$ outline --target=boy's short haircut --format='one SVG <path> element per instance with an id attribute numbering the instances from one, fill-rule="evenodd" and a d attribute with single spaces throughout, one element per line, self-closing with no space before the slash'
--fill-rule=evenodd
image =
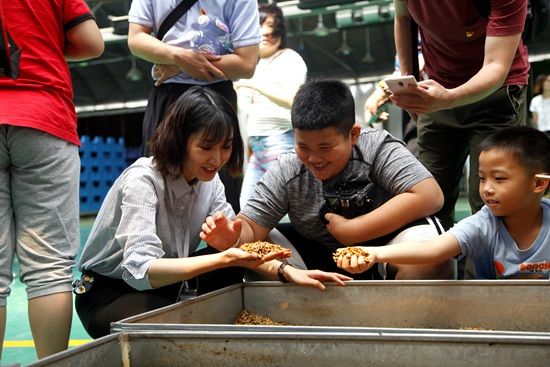
<path id="1" fill-rule="evenodd" d="M 545 133 L 537 129 L 526 126 L 516 126 L 500 130 L 490 135 L 482 141 L 480 148 L 480 152 L 491 150 L 501 150 L 514 156 L 517 160 L 526 170 L 528 174 L 543 173 L 550 173 L 550 137 Z"/>
<path id="2" fill-rule="evenodd" d="M 353 96 L 349 87 L 344 83 L 336 79 L 319 79 L 306 82 L 300 88 L 295 96 L 291 110 L 291 117 L 293 129 L 308 131 L 320 130 L 331 127 L 334 128 L 343 135 L 347 136 L 355 123 L 355 105 Z"/>

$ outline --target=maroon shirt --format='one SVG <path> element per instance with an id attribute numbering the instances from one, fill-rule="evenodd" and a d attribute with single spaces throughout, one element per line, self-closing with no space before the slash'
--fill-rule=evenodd
<path id="1" fill-rule="evenodd" d="M 491 0 L 491 10 L 488 20 L 476 10 L 472 0 L 453 0 L 449 1 L 433 0 L 404 0 L 411 15 L 419 26 L 422 42 L 422 50 L 425 61 L 425 71 L 429 77 L 447 88 L 453 88 L 464 84 L 480 70 L 483 64 L 485 40 L 487 36 L 505 36 L 517 34 L 523 31 L 526 14 L 526 0 Z M 510 71 L 503 85 L 527 85 L 528 79 L 529 63 L 527 49 L 520 40 Z"/>

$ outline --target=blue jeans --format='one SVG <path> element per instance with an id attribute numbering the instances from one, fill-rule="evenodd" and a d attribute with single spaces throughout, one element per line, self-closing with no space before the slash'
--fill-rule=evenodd
<path id="1" fill-rule="evenodd" d="M 294 151 L 294 132 L 291 130 L 283 134 L 271 136 L 255 136 L 249 137 L 249 150 L 251 154 L 249 158 L 249 162 L 243 180 L 240 199 L 240 206 L 242 209 L 246 202 L 254 193 L 256 183 L 260 180 L 263 175 L 273 164 L 282 153 Z"/>

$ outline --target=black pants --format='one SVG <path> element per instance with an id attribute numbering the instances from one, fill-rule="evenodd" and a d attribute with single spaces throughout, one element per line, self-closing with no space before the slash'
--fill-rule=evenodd
<path id="1" fill-rule="evenodd" d="M 171 104 L 177 100 L 184 92 L 195 85 L 191 84 L 171 83 L 166 83 L 157 87 L 153 87 L 149 95 L 147 107 L 144 116 L 142 131 L 142 156 L 146 157 L 150 155 L 147 144 L 159 124 L 163 119 Z M 221 179 L 224 184 L 225 188 L 226 199 L 232 206 L 236 214 L 240 211 L 239 199 L 242 182 L 242 177 L 233 177 L 226 171 L 222 169 L 219 173 Z M 227 99 L 236 111 L 237 109 L 237 96 L 231 81 L 225 81 L 207 85 L 206 87 L 218 93 Z"/>
<path id="2" fill-rule="evenodd" d="M 91 288 L 85 293 L 76 295 L 75 306 L 77 313 L 85 329 L 91 337 L 96 338 L 110 334 L 110 323 L 176 303 L 182 282 L 155 289 L 144 291 L 139 291 L 133 288 L 121 279 L 112 279 L 90 271 L 86 271 L 83 273 L 94 278 Z M 244 274 L 244 268 L 238 267 L 230 267 L 215 270 L 201 275 L 188 281 L 190 288 L 195 288 L 200 295 L 235 284 L 242 283 Z M 214 248 L 208 247 L 191 255 L 196 256 L 217 252 Z"/>

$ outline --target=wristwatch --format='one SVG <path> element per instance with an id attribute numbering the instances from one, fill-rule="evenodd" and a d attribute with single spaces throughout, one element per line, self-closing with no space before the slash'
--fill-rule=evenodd
<path id="1" fill-rule="evenodd" d="M 284 269 L 287 265 L 289 266 L 293 266 L 285 262 L 282 262 L 278 269 L 277 270 L 277 274 L 280 281 L 284 283 L 288 283 L 289 281 L 285 278 L 284 273 Z"/>

